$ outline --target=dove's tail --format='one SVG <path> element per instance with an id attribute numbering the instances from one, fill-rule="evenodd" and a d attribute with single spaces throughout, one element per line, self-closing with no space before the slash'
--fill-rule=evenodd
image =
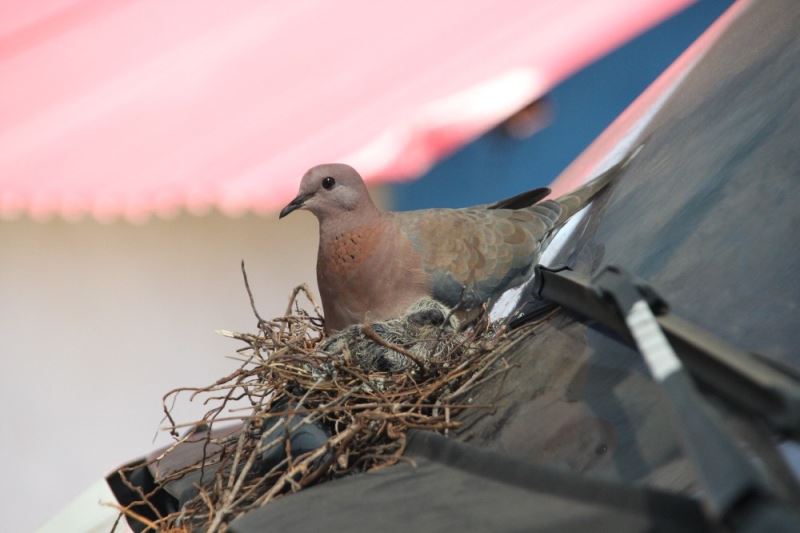
<path id="1" fill-rule="evenodd" d="M 554 201 L 560 205 L 561 209 L 555 227 L 561 226 L 571 217 L 586 206 L 594 197 L 606 187 L 617 174 L 621 170 L 628 165 L 631 160 L 637 155 L 642 146 L 640 145 L 621 160 L 592 180 L 576 190 L 561 197 Z"/>
<path id="2" fill-rule="evenodd" d="M 561 208 L 556 224 L 556 227 L 560 226 L 589 203 L 593 198 L 609 184 L 613 173 L 610 169 L 591 181 L 576 190 L 557 199 L 555 202 L 559 204 Z"/>

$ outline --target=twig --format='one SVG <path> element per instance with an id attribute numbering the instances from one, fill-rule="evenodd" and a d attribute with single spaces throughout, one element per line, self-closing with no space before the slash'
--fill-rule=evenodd
<path id="1" fill-rule="evenodd" d="M 248 296 L 251 307 L 254 314 L 258 321 L 258 327 L 261 328 L 266 322 L 260 315 L 257 310 L 252 292 L 249 284 L 248 277 L 246 271 L 244 260 L 241 260 L 241 269 L 245 286 Z"/>
<path id="2" fill-rule="evenodd" d="M 313 461 L 322 455 L 332 447 L 337 445 L 346 440 L 352 439 L 354 434 L 358 432 L 361 428 L 361 424 L 356 422 L 350 425 L 346 430 L 332 438 L 325 445 L 318 448 L 301 461 L 295 464 L 293 468 L 287 470 L 264 496 L 257 501 L 260 506 L 265 505 L 277 495 L 284 487 L 289 479 L 304 472 Z"/>
<path id="3" fill-rule="evenodd" d="M 130 517 L 156 532 L 159 530 L 158 525 L 154 522 L 138 513 L 126 507 L 124 507 L 114 502 L 100 502 L 101 505 L 115 509 L 126 516 Z"/>

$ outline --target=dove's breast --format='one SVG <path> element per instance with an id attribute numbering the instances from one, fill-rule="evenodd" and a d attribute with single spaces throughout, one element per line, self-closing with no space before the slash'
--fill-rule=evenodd
<path id="1" fill-rule="evenodd" d="M 419 256 L 409 241 L 390 221 L 381 220 L 374 223 L 359 226 L 321 236 L 317 267 L 318 282 L 322 298 L 327 328 L 331 330 L 339 330 L 351 324 L 397 317 L 420 298 L 430 293 L 428 277 L 424 271 Z"/>

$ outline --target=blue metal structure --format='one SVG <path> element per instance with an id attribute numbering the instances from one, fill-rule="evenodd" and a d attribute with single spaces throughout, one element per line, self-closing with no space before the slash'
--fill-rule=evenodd
<path id="1" fill-rule="evenodd" d="M 501 128 L 495 128 L 439 163 L 418 180 L 391 185 L 392 207 L 397 210 L 405 210 L 435 207 L 460 207 L 487 202 L 510 196 L 534 187 L 547 185 L 579 154 L 664 70 L 732 3 L 727 0 L 703 0 L 642 35 L 561 83 L 547 96 L 554 112 L 553 122 L 543 130 L 522 141 L 512 138 Z"/>

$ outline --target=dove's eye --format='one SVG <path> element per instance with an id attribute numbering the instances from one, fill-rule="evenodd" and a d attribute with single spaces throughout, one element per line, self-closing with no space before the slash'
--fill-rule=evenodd
<path id="1" fill-rule="evenodd" d="M 322 185 L 324 189 L 329 190 L 335 185 L 335 179 L 329 176 L 325 177 L 322 181 Z"/>

